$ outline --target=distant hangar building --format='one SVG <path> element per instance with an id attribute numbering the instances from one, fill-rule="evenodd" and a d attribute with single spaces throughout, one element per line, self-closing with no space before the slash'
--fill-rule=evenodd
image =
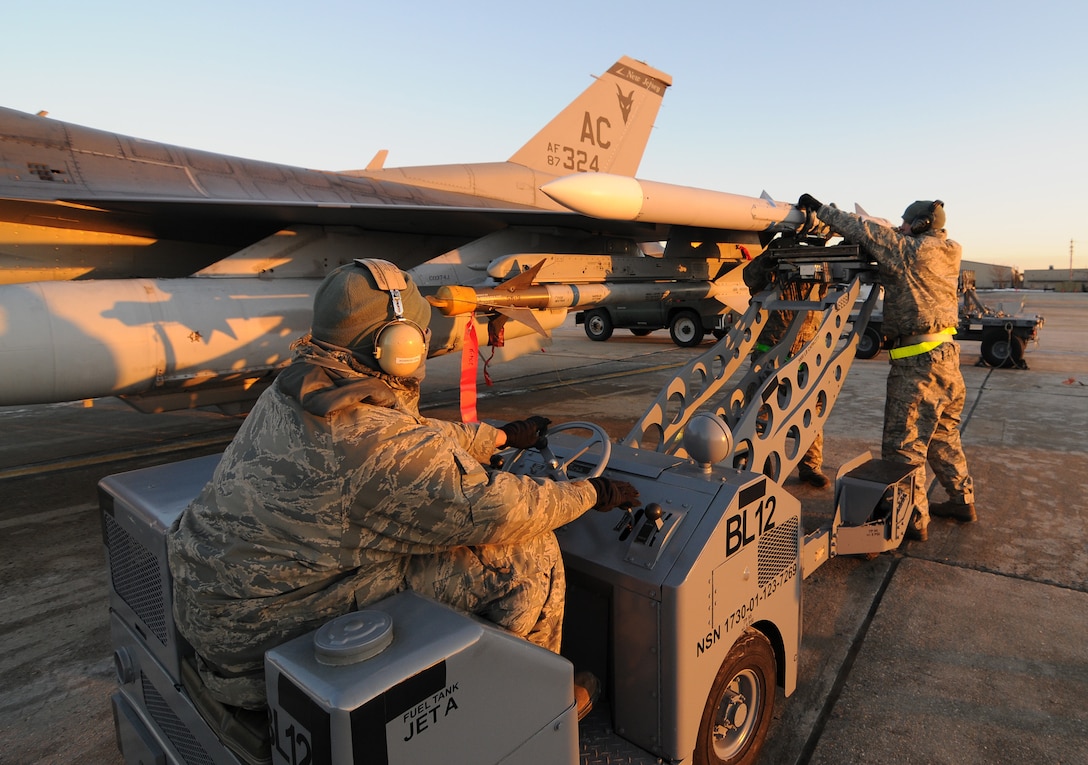
<path id="1" fill-rule="evenodd" d="M 1059 268 L 1016 270 L 1011 267 L 974 261 L 962 260 L 960 269 L 974 271 L 976 288 L 981 290 L 1018 288 L 1040 290 L 1038 289 L 1072 292 L 1088 292 L 1088 269 L 1077 269 Z"/>

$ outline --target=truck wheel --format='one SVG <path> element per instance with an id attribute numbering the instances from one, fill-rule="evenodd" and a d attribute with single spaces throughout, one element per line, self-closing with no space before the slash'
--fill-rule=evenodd
<path id="1" fill-rule="evenodd" d="M 644 328 L 631 328 L 630 331 L 634 336 L 639 337 L 645 337 L 650 335 L 653 330 Z"/>
<path id="2" fill-rule="evenodd" d="M 700 317 L 693 311 L 685 309 L 677 312 L 672 319 L 669 329 L 671 338 L 675 344 L 681 347 L 694 347 L 702 341 L 704 333 Z"/>
<path id="3" fill-rule="evenodd" d="M 1000 330 L 986 334 L 981 343 L 981 353 L 986 363 L 993 367 L 998 368 L 1020 366 L 1022 362 L 1026 343 L 1021 337 Z"/>
<path id="4" fill-rule="evenodd" d="M 883 346 L 883 338 L 879 330 L 868 324 L 859 339 L 855 354 L 857 358 L 864 359 L 871 359 L 878 355 Z"/>
<path id="5" fill-rule="evenodd" d="M 695 765 L 739 765 L 756 762 L 771 722 L 776 686 L 776 663 L 773 650 L 767 638 L 755 629 L 747 628 L 729 652 L 719 669 L 703 711 L 693 760 Z"/>
<path id="6" fill-rule="evenodd" d="M 590 311 L 586 314 L 584 321 L 584 329 L 588 338 L 595 341 L 606 341 L 612 336 L 614 327 L 613 323 L 607 311 L 597 309 Z"/>

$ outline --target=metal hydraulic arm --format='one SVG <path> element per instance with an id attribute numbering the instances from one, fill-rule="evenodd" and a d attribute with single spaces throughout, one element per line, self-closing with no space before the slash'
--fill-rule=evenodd
<path id="1" fill-rule="evenodd" d="M 622 443 L 628 446 L 693 459 L 709 473 L 713 464 L 762 473 L 779 485 L 789 476 L 825 423 L 839 395 L 880 291 L 873 288 L 852 320 L 851 312 L 863 283 L 875 284 L 876 266 L 854 246 L 831 247 L 804 246 L 772 251 L 760 257 L 774 258 L 772 287 L 753 296 L 747 312 L 717 344 L 690 362 L 668 383 Z M 804 577 L 837 554 L 876 554 L 899 546 L 913 508 L 913 469 L 902 464 L 873 459 L 866 453 L 840 467 L 835 485 L 835 514 L 832 522 L 797 540 Z M 778 344 L 760 355 L 751 354 L 772 310 L 793 312 L 792 320 Z M 793 281 L 826 286 L 819 300 L 785 300 L 782 288 Z M 795 353 L 791 353 L 808 313 L 820 314 L 819 331 Z M 751 357 L 750 368 L 741 374 L 742 364 Z"/>
<path id="2" fill-rule="evenodd" d="M 859 335 L 865 329 L 860 320 L 850 327 L 850 314 L 863 282 L 873 282 L 876 267 L 853 246 L 823 247 L 801 246 L 764 253 L 775 261 L 772 287 L 753 296 L 747 311 L 717 343 L 688 364 L 669 382 L 622 442 L 626 445 L 684 457 L 698 457 L 687 453 L 681 437 L 696 412 L 710 413 L 723 425 L 722 436 L 727 442 L 725 456 L 712 461 L 762 473 L 780 484 L 799 461 L 829 416 L 852 362 Z M 734 384 L 730 384 L 750 355 L 772 311 L 793 311 L 793 318 L 781 341 L 769 351 L 752 358 L 750 368 Z M 826 292 L 820 300 L 788 301 L 781 297 L 781 286 L 793 281 L 826 285 Z M 817 334 L 794 355 L 789 353 L 809 312 L 817 312 L 821 317 Z M 875 299 L 873 290 L 861 313 L 866 319 Z"/>

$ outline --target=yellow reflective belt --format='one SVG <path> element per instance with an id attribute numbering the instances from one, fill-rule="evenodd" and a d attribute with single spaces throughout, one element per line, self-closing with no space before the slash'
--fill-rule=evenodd
<path id="1" fill-rule="evenodd" d="M 892 359 L 897 359 L 915 356 L 927 353 L 942 344 L 956 334 L 956 327 L 951 327 L 932 334 L 948 335 L 949 338 L 931 341 L 927 341 L 907 346 L 898 347 L 890 349 L 889 354 Z"/>

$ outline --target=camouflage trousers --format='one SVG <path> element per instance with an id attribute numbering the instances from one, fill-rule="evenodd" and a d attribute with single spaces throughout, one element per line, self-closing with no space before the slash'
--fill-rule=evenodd
<path id="1" fill-rule="evenodd" d="M 227 612 L 202 619 L 189 633 L 200 638 L 193 641 L 199 653 L 197 663 L 200 676 L 214 697 L 225 703 L 257 710 L 266 704 L 262 651 L 305 632 L 340 614 L 368 607 L 375 601 L 409 588 L 453 607 L 477 615 L 529 641 L 558 653 L 560 649 L 565 593 L 565 575 L 559 546 L 553 532 L 546 532 L 518 545 L 459 546 L 428 555 L 412 555 L 383 569 L 369 569 L 337 581 L 333 586 L 295 601 L 295 611 L 289 619 L 280 614 L 281 625 L 263 610 L 248 604 L 226 604 Z M 312 605 L 312 613 L 300 605 L 304 602 Z"/>
<path id="2" fill-rule="evenodd" d="M 411 558 L 406 575 L 407 588 L 488 620 L 535 644 L 558 653 L 560 649 L 565 593 L 565 575 L 559 545 L 553 533 L 547 532 L 519 545 L 489 545 L 453 548 L 434 555 L 416 555 Z"/>
<path id="3" fill-rule="evenodd" d="M 799 462 L 799 468 L 819 472 L 822 470 L 823 458 L 823 432 L 821 429 L 815 436 L 811 445 L 803 456 Z"/>
<path id="4" fill-rule="evenodd" d="M 916 473 L 914 494 L 916 508 L 922 516 L 922 525 L 928 523 L 929 513 L 925 487 L 925 466 L 928 460 L 937 479 L 954 502 L 974 503 L 973 483 L 961 442 L 959 427 L 966 396 L 966 391 L 959 365 L 959 345 L 953 342 L 946 342 L 928 353 L 892 361 L 888 377 L 882 445 L 882 458 L 924 468 Z"/>

